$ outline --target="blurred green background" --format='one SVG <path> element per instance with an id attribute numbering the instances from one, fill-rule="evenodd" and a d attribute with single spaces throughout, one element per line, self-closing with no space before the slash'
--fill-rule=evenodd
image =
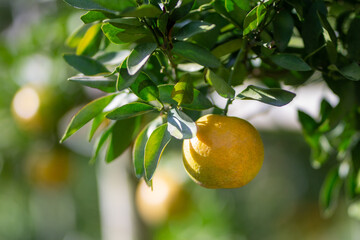
<path id="1" fill-rule="evenodd" d="M 81 131 L 65 144 L 59 146 L 58 141 L 73 113 L 85 103 L 102 94 L 65 81 L 76 73 L 63 62 L 62 54 L 70 50 L 65 46 L 65 40 L 80 24 L 79 16 L 83 13 L 73 9 L 61 1 L 47 0 L 43 1 L 27 0 L 0 0 L 0 196 L 0 240 L 35 240 L 157 239 L 162 240 L 175 239 L 216 240 L 225 239 L 360 239 L 359 208 L 352 210 L 349 218 L 344 200 L 340 199 L 339 207 L 331 218 L 321 217 L 318 205 L 318 194 L 323 180 L 328 169 L 314 170 L 309 163 L 310 151 L 300 131 L 281 129 L 261 131 L 265 147 L 264 165 L 257 178 L 241 189 L 225 190 L 208 190 L 197 185 L 188 178 L 182 166 L 181 151 L 181 142 L 172 141 L 164 154 L 158 176 L 154 181 L 154 193 L 142 187 L 134 177 L 130 162 L 129 152 L 111 164 L 98 163 L 94 166 L 88 163 L 92 143 L 87 142 L 86 129 Z"/>

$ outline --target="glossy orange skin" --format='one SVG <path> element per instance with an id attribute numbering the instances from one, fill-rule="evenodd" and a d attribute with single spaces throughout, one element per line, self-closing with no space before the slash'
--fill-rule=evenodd
<path id="1" fill-rule="evenodd" d="M 263 163 L 264 155 L 264 150 L 261 138 L 257 130 L 248 122 L 239 118 L 210 114 L 199 118 L 196 122 L 198 130 L 195 138 L 184 140 L 183 145 L 183 161 L 186 171 L 193 180 L 200 185 L 207 188 L 237 188 L 245 185 L 255 178 L 255 177 L 260 170 Z"/>

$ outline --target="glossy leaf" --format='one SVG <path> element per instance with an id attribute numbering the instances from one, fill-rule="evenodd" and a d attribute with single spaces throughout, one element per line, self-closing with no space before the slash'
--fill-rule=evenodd
<path id="1" fill-rule="evenodd" d="M 176 108 L 172 108 L 168 113 L 168 118 L 167 116 L 168 124 L 167 131 L 174 137 L 178 139 L 190 139 L 196 136 L 197 131 L 197 127 L 195 123 L 191 118 L 181 111 L 180 111 Z"/>
<path id="2" fill-rule="evenodd" d="M 140 102 L 134 102 L 127 104 L 115 109 L 106 115 L 107 118 L 114 120 L 120 120 L 136 116 L 150 112 L 155 110 L 156 109 L 152 106 L 148 104 Z"/>
<path id="3" fill-rule="evenodd" d="M 252 31 L 256 29 L 263 20 L 265 16 L 266 12 L 266 8 L 264 4 L 260 4 L 252 9 L 246 16 L 244 20 L 243 29 L 243 34 L 244 36 L 248 34 Z"/>
<path id="4" fill-rule="evenodd" d="M 192 110 L 199 110 L 197 111 L 208 109 L 212 107 L 213 107 L 213 105 L 208 98 L 204 95 L 198 90 L 197 89 L 193 89 L 194 92 L 193 101 L 191 104 L 181 104 L 181 107 Z M 165 85 L 160 85 L 158 86 L 159 92 L 159 98 L 162 102 L 174 105 L 178 104 L 176 101 L 171 98 L 171 93 L 173 92 L 174 86 L 175 85 L 169 84 L 163 84 Z"/>
<path id="5" fill-rule="evenodd" d="M 63 0 L 67 3 L 72 6 L 76 8 L 78 8 L 86 10 L 100 10 L 109 12 L 116 13 L 116 11 L 111 10 L 104 7 L 95 1 L 93 0 Z"/>
<path id="6" fill-rule="evenodd" d="M 114 26 L 114 24 L 108 23 L 104 23 L 102 26 L 102 30 L 107 38 L 112 42 L 116 44 L 121 44 L 133 42 L 146 37 L 149 35 L 149 32 L 145 29 L 138 27 L 132 27 L 129 25 L 130 30 L 126 28 L 124 29 Z"/>
<path id="7" fill-rule="evenodd" d="M 300 71 L 309 71 L 312 69 L 311 68 L 304 60 L 297 56 L 292 54 L 288 54 L 282 53 L 284 54 L 278 54 L 270 56 L 270 58 L 273 62 L 279 66 L 289 70 Z"/>
<path id="8" fill-rule="evenodd" d="M 131 75 L 135 75 L 146 63 L 153 52 L 157 47 L 156 43 L 142 43 L 144 44 L 137 45 L 130 54 L 127 60 L 127 65 L 128 73 Z"/>
<path id="9" fill-rule="evenodd" d="M 335 168 L 328 172 L 328 173 L 320 191 L 320 206 L 324 215 L 324 216 L 328 217 L 332 215 L 334 211 L 337 204 L 342 184 L 342 181 L 339 176 L 338 172 L 338 168 Z"/>
<path id="10" fill-rule="evenodd" d="M 360 79 L 360 65 L 355 62 L 353 62 L 353 63 L 340 69 L 339 72 L 345 77 L 350 80 L 355 81 L 359 81 Z"/>
<path id="11" fill-rule="evenodd" d="M 78 83 L 85 86 L 98 89 L 107 92 L 111 93 L 116 91 L 116 81 L 114 77 L 96 76 L 90 76 L 78 75 L 67 79 L 72 82 Z"/>
<path id="12" fill-rule="evenodd" d="M 117 94 L 112 94 L 114 95 L 110 95 L 103 97 L 99 98 L 91 102 L 82 108 L 71 120 L 60 142 L 64 141 L 73 134 L 77 131 L 92 119 L 102 112 L 103 110 L 111 101 L 116 95 Z"/>
<path id="13" fill-rule="evenodd" d="M 206 79 L 209 83 L 209 84 L 213 86 L 216 92 L 221 96 L 225 98 L 233 98 L 235 95 L 235 90 L 223 79 L 212 71 L 211 70 L 207 70 L 206 75 L 205 74 Z"/>
<path id="14" fill-rule="evenodd" d="M 211 52 L 204 48 L 192 43 L 186 42 L 174 42 L 172 51 L 176 54 L 189 60 L 197 63 L 206 67 L 215 68 L 219 67 L 220 66 L 220 62 Z"/>
<path id="15" fill-rule="evenodd" d="M 182 0 L 181 3 L 181 5 L 176 4 L 176 8 L 171 12 L 170 17 L 174 22 L 178 20 L 179 20 L 184 17 L 189 13 L 193 6 L 195 1 L 193 0 Z M 179 1 L 178 1 L 176 2 L 181 2 Z"/>
<path id="16" fill-rule="evenodd" d="M 182 76 L 179 81 L 174 87 L 173 92 L 172 90 L 171 96 L 175 101 L 179 103 L 179 105 L 184 104 L 191 104 L 193 100 L 194 96 L 194 91 L 192 81 L 190 75 L 191 74 L 186 74 Z"/>
<path id="17" fill-rule="evenodd" d="M 238 93 L 237 98 L 239 98 L 243 100 L 254 100 L 262 102 L 271 105 L 280 107 L 285 105 L 292 101 L 296 94 L 293 93 L 279 88 L 264 88 L 251 85 L 248 86 L 248 87 L 239 94 Z"/>
<path id="18" fill-rule="evenodd" d="M 72 54 L 65 54 L 64 57 L 65 61 L 71 66 L 82 73 L 86 75 L 94 75 L 102 73 L 109 73 L 109 70 L 103 65 L 97 61 L 91 58 L 84 56 L 80 56 Z"/>
<path id="19" fill-rule="evenodd" d="M 81 16 L 81 20 L 86 24 L 91 23 L 97 21 L 101 21 L 110 17 L 114 17 L 116 15 L 108 14 L 103 13 L 105 12 L 97 11 L 88 11 L 88 12 Z"/>
<path id="20" fill-rule="evenodd" d="M 214 28 L 216 26 L 213 24 L 202 21 L 191 21 L 191 22 L 187 24 L 181 28 L 173 35 L 174 39 L 179 40 L 186 40 L 191 37 L 199 33 L 205 32 L 210 30 Z"/>
<path id="21" fill-rule="evenodd" d="M 135 141 L 133 149 L 133 159 L 135 174 L 138 178 L 140 178 L 145 175 L 144 174 L 144 167 L 145 151 L 145 147 L 148 140 L 150 136 L 155 129 L 162 124 L 162 120 L 159 116 L 159 118 L 157 118 L 151 122 L 140 132 Z"/>
<path id="22" fill-rule="evenodd" d="M 151 80 L 148 75 L 144 73 L 140 73 L 136 80 L 134 82 L 131 86 L 131 89 L 135 95 L 136 95 L 143 100 L 149 102 L 153 101 L 158 99 L 159 95 L 159 92 L 157 87 Z"/>
<path id="23" fill-rule="evenodd" d="M 136 8 L 129 8 L 122 12 L 121 15 L 121 16 L 128 17 L 145 17 L 154 18 L 160 16 L 160 15 L 162 12 L 161 10 L 153 5 L 149 4 L 144 4 Z"/>
<path id="24" fill-rule="evenodd" d="M 273 22 L 274 28 L 274 38 L 276 45 L 279 50 L 280 51 L 284 51 L 286 48 L 288 44 L 293 33 L 294 22 L 292 17 L 291 14 L 286 11 L 282 11 L 278 14 L 277 14 Z"/>
<path id="25" fill-rule="evenodd" d="M 127 57 L 122 63 L 118 71 L 119 71 L 119 73 L 116 86 L 117 90 L 120 91 L 131 86 L 135 81 L 139 75 L 140 73 L 140 71 L 133 75 L 130 75 L 128 72 L 126 64 L 127 64 Z"/>
<path id="26" fill-rule="evenodd" d="M 145 171 L 145 178 L 147 181 L 151 180 L 154 174 L 160 160 L 162 154 L 166 146 L 170 141 L 171 140 L 171 136 L 167 129 L 168 124 L 166 123 L 165 123 L 156 128 L 152 133 L 149 138 L 146 144 L 145 149 L 145 159 L 144 163 Z"/>
<path id="27" fill-rule="evenodd" d="M 91 128 L 89 132 L 89 142 L 91 141 L 95 133 L 100 126 L 104 121 L 106 119 L 105 114 L 106 116 L 106 113 L 102 113 L 98 115 L 93 119 L 91 126 Z"/>
<path id="28" fill-rule="evenodd" d="M 106 162 L 109 162 L 108 163 L 112 161 L 118 157 L 129 147 L 133 140 L 134 135 L 138 128 L 140 124 L 140 120 L 142 120 L 138 117 L 134 117 L 136 118 L 130 118 L 116 121 L 116 122 L 112 128 L 111 134 L 111 138 L 109 146 L 107 151 L 106 158 Z"/>

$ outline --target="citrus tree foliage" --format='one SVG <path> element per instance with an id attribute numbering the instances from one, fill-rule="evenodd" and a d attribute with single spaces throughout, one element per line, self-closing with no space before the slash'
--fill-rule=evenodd
<path id="1" fill-rule="evenodd" d="M 317 74 L 340 99 L 338 105 L 333 107 L 324 99 L 321 103 L 319 118 L 315 119 L 299 110 L 299 120 L 303 127 L 304 135 L 312 150 L 312 165 L 317 168 L 326 165 L 329 171 L 320 194 L 320 202 L 325 214 L 329 214 L 333 211 L 340 189 L 344 187 L 347 196 L 351 201 L 360 195 L 360 144 L 359 139 L 360 107 L 360 66 L 360 24 L 359 5 L 356 1 L 266 0 L 262 1 L 246 0 L 136 0 L 64 0 L 70 5 L 87 11 L 80 17 L 84 24 L 68 38 L 67 45 L 75 49 L 74 53 L 64 55 L 65 61 L 81 73 L 68 79 L 88 87 L 100 89 L 108 94 L 89 103 L 73 117 L 61 141 L 65 140 L 92 119 L 90 140 L 101 124 L 111 120 L 101 131 L 95 143 L 93 161 L 97 158 L 102 148 L 106 147 L 106 161 L 111 162 L 133 143 L 133 158 L 135 173 L 138 178 L 143 178 L 150 184 L 163 151 L 172 138 L 189 139 L 196 135 L 195 120 L 202 115 L 202 111 L 225 114 L 232 101 L 253 100 L 279 107 L 287 104 L 295 97 L 294 93 L 281 89 L 283 85 L 299 86 L 305 84 L 311 75 Z M 214 106 L 207 96 L 214 91 L 227 100 L 225 110 Z M 258 85 L 247 85 L 246 78 L 257 79 Z M 236 95 L 233 87 L 241 85 L 244 90 Z M 336 161 L 328 161 L 331 156 L 336 156 Z"/>

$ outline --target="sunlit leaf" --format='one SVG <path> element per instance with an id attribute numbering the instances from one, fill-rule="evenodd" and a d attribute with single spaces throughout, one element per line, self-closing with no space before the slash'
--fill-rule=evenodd
<path id="1" fill-rule="evenodd" d="M 174 137 L 178 139 L 190 139 L 196 136 L 197 130 L 196 124 L 195 123 L 191 118 L 181 111 L 180 111 L 176 108 L 172 108 L 168 113 L 168 126 L 167 128 L 169 133 Z"/>
<path id="2" fill-rule="evenodd" d="M 107 118 L 114 120 L 120 120 L 136 116 L 150 112 L 155 110 L 155 108 L 151 105 L 145 103 L 139 102 L 134 102 L 127 104 L 117 108 L 106 115 Z"/>
<path id="3" fill-rule="evenodd" d="M 86 75 L 94 75 L 102 73 L 109 73 L 109 70 L 103 65 L 99 62 L 91 58 L 84 56 L 80 56 L 72 54 L 65 54 L 64 57 L 65 61 L 71 66 L 82 73 Z"/>
<path id="4" fill-rule="evenodd" d="M 137 45 L 130 54 L 127 60 L 127 66 L 128 72 L 131 76 L 132 75 L 136 74 L 146 63 L 153 52 L 157 47 L 156 43 L 142 43 L 144 44 Z"/>
<path id="5" fill-rule="evenodd" d="M 175 101 L 179 103 L 179 105 L 184 104 L 191 104 L 193 100 L 194 96 L 194 93 L 192 81 L 190 75 L 191 74 L 186 74 L 182 76 L 179 81 L 174 87 L 173 92 L 172 90 L 171 96 Z"/>
<path id="6" fill-rule="evenodd" d="M 89 103 L 85 106 L 73 117 L 68 126 L 60 142 L 64 141 L 73 134 L 86 124 L 88 122 L 102 112 L 103 110 L 111 101 L 116 95 L 117 94 L 114 94 L 99 98 Z"/>
<path id="7" fill-rule="evenodd" d="M 212 71 L 211 70 L 207 70 L 206 75 L 205 74 L 206 79 L 209 83 L 209 84 L 213 86 L 217 93 L 221 96 L 225 98 L 233 98 L 235 95 L 235 90 L 223 79 Z"/>
<path id="8" fill-rule="evenodd" d="M 133 92 L 135 94 L 140 98 L 145 101 L 149 102 L 152 101 L 157 100 L 159 96 L 159 92 L 157 87 L 151 80 L 148 75 L 142 72 L 139 75 L 132 85 L 131 84 L 131 89 Z"/>
<path id="9" fill-rule="evenodd" d="M 216 26 L 213 24 L 202 21 L 191 21 L 191 22 L 187 24 L 174 33 L 173 37 L 177 40 L 185 40 L 199 33 L 208 31 L 214 28 Z"/>
<path id="10" fill-rule="evenodd" d="M 264 4 L 260 4 L 252 9 L 246 16 L 244 20 L 243 29 L 243 34 L 244 36 L 248 34 L 252 31 L 256 29 L 263 20 L 265 16 L 266 12 L 266 8 Z"/>
<path id="11" fill-rule="evenodd" d="M 167 123 L 165 123 L 156 128 L 152 133 L 149 138 L 146 144 L 145 149 L 145 160 L 144 164 L 145 170 L 145 178 L 147 181 L 151 180 L 154 174 L 160 160 L 162 154 L 166 146 L 170 141 L 171 140 L 171 136 L 167 129 Z"/>
<path id="12" fill-rule="evenodd" d="M 220 62 L 211 52 L 204 48 L 195 44 L 187 42 L 174 42 L 172 51 L 176 54 L 187 59 L 207 67 L 216 68 L 220 66 Z"/>
<path id="13" fill-rule="evenodd" d="M 78 75 L 67 79 L 72 82 L 78 83 L 85 86 L 98 89 L 107 92 L 111 93 L 116 91 L 116 80 L 114 77 L 96 76 L 90 76 Z"/>
<path id="14" fill-rule="evenodd" d="M 239 98 L 243 100 L 254 100 L 258 101 L 275 106 L 279 106 L 277 107 L 283 106 L 287 104 L 292 101 L 296 94 L 293 93 L 279 88 L 264 88 L 251 85 L 248 86 L 248 87 L 239 94 L 238 93 L 237 98 Z"/>

